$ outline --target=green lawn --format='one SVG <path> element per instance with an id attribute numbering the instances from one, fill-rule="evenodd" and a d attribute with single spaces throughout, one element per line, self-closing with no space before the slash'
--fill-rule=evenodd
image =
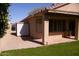
<path id="1" fill-rule="evenodd" d="M 46 46 L 34 48 L 23 49 L 13 50 L 7 51 L 3 51 L 0 55 L 5 56 L 78 56 L 79 54 L 79 41 L 74 41 L 76 42 L 64 43 L 58 44 Z"/>

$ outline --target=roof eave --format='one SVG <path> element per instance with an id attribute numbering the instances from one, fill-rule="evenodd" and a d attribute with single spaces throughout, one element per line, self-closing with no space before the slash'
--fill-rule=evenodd
<path id="1" fill-rule="evenodd" d="M 79 12 L 75 12 L 67 11 L 57 10 L 53 10 L 49 9 L 48 12 L 51 13 L 59 13 L 64 14 L 75 15 L 79 16 Z"/>

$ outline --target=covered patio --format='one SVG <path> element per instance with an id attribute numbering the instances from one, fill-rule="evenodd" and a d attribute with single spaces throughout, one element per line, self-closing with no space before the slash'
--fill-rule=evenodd
<path id="1" fill-rule="evenodd" d="M 59 43 L 57 42 L 65 42 L 70 41 L 68 42 L 72 41 L 79 40 L 79 18 L 78 20 L 79 16 L 78 17 L 79 13 L 73 12 L 64 11 L 58 10 L 49 10 L 44 14 L 43 21 L 43 30 L 42 34 L 43 32 L 42 41 L 44 44 L 51 44 L 51 42 L 55 43 L 55 42 Z"/>
<path id="2" fill-rule="evenodd" d="M 72 6 L 76 6 L 74 7 L 78 8 L 77 4 L 69 4 L 67 5 L 66 5 L 60 8 L 54 9 L 46 8 L 35 10 L 35 12 L 33 11 L 30 13 L 28 17 L 23 20 L 23 22 L 26 22 L 24 23 L 28 22 L 29 26 L 29 36 L 33 38 L 33 40 L 38 41 L 44 44 L 48 44 L 52 43 L 52 45 L 55 41 L 59 43 L 61 42 L 70 41 L 68 42 L 72 41 L 79 40 L 79 12 L 78 11 L 79 9 L 76 9 L 72 7 L 70 8 L 68 7 Z M 71 10 L 72 9 L 74 10 Z"/>

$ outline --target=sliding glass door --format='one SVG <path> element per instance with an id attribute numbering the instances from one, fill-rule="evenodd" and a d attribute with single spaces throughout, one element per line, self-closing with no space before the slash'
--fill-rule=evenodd
<path id="1" fill-rule="evenodd" d="M 65 31 L 65 20 L 49 20 L 49 32 L 61 32 Z"/>

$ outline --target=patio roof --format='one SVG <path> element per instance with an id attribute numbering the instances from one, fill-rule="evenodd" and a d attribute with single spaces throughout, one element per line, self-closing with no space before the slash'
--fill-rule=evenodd
<path id="1" fill-rule="evenodd" d="M 60 10 L 48 9 L 46 9 L 42 11 L 40 12 L 44 12 L 46 10 L 47 12 L 45 13 L 52 13 L 65 14 L 70 15 L 79 16 L 79 12 L 66 11 Z M 21 21 L 19 22 L 25 22 L 27 18 L 28 19 L 30 17 L 35 16 L 33 15 L 29 15 L 29 16 L 25 18 Z M 38 14 L 37 12 L 36 14 Z"/>
<path id="2" fill-rule="evenodd" d="M 75 12 L 69 11 L 58 10 L 54 10 L 50 9 L 47 11 L 50 13 L 59 13 L 64 14 L 75 15 L 79 16 L 79 12 Z"/>
<path id="3" fill-rule="evenodd" d="M 40 12 L 45 11 L 47 8 L 47 10 L 50 9 L 54 10 L 58 8 L 60 8 L 66 5 L 71 4 L 69 3 L 53 3 L 51 6 L 47 7 L 35 8 L 37 9 L 32 10 L 29 14 L 29 15 L 33 15 Z"/>
<path id="4" fill-rule="evenodd" d="M 29 14 L 30 15 L 26 17 L 21 21 L 19 22 L 22 22 L 27 21 L 25 20 L 31 17 L 35 16 L 35 13 L 37 15 L 39 13 L 52 13 L 65 14 L 70 15 L 79 16 L 79 12 L 67 11 L 60 10 L 56 10 L 56 9 L 64 6 L 70 4 L 68 3 L 64 3 L 66 4 L 61 4 L 61 5 L 51 9 L 49 8 L 39 8 L 33 11 Z"/>

